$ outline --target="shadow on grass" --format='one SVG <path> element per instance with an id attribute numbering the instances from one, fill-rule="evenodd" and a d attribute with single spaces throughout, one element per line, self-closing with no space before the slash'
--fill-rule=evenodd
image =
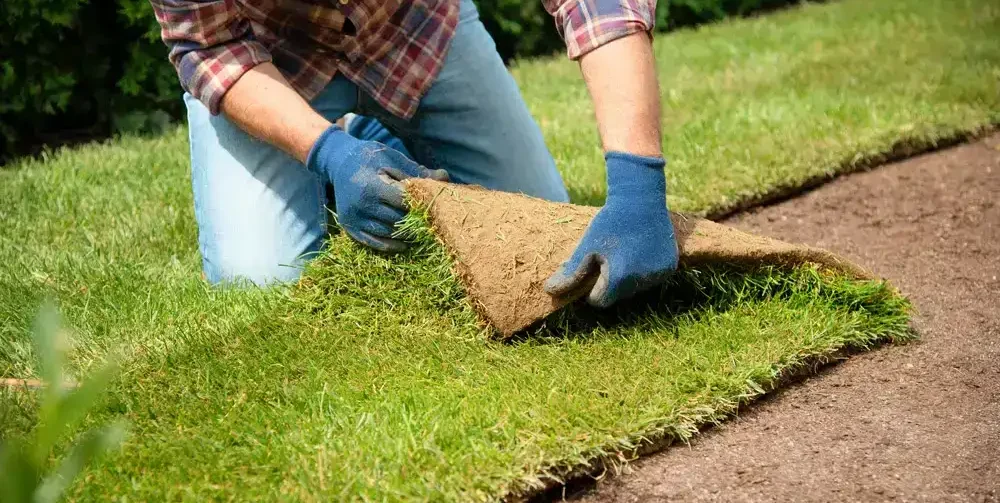
<path id="1" fill-rule="evenodd" d="M 652 315 L 664 320 L 669 324 L 679 316 L 704 310 L 709 307 L 725 310 L 732 305 L 733 299 L 713 295 L 714 291 L 701 289 L 685 275 L 677 274 L 682 279 L 673 279 L 663 286 L 640 294 L 606 309 L 592 307 L 582 299 L 551 315 L 534 326 L 508 339 L 506 343 L 517 344 L 530 341 L 541 342 L 552 342 L 559 340 L 587 338 L 597 330 L 615 327 L 618 331 L 643 326 Z"/>

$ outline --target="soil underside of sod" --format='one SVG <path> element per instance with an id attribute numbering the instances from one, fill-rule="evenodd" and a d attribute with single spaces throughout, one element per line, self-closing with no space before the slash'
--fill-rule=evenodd
<path id="1" fill-rule="evenodd" d="M 637 462 L 630 474 L 590 489 L 581 498 L 587 502 L 684 501 L 1000 501 L 1000 201 L 1000 134 L 981 141 L 842 178 L 801 197 L 736 217 L 726 222 L 748 231 L 828 248 L 869 266 L 878 274 L 892 279 L 915 303 L 920 343 L 881 348 L 828 368 L 819 376 L 782 390 L 684 447 L 672 448 Z"/>

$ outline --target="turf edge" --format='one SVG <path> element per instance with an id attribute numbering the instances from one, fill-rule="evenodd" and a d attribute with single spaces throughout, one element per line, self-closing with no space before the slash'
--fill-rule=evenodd
<path id="1" fill-rule="evenodd" d="M 719 206 L 704 212 L 693 212 L 694 215 L 713 220 L 720 220 L 750 209 L 773 205 L 796 197 L 841 177 L 878 168 L 883 165 L 938 151 L 978 140 L 1000 130 L 1000 122 L 993 122 L 966 129 L 944 130 L 930 137 L 918 136 L 909 137 L 904 136 L 896 140 L 885 149 L 871 153 L 848 154 L 836 167 L 832 172 L 811 176 L 790 184 L 773 186 L 764 193 L 739 198 L 732 204 Z"/>

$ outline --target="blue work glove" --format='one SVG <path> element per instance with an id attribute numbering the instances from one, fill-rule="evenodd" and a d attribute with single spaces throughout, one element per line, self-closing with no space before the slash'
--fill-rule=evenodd
<path id="1" fill-rule="evenodd" d="M 608 152 L 605 157 L 607 166 L 608 192 L 605 205 L 591 222 L 572 256 L 545 283 L 545 291 L 554 296 L 562 296 L 594 283 L 587 296 L 588 303 L 598 307 L 606 307 L 662 282 L 677 268 L 678 252 L 673 226 L 666 205 L 665 161 L 661 158 L 647 157 L 618 152 Z"/>
<path id="2" fill-rule="evenodd" d="M 408 178 L 431 178 L 447 182 L 448 176 L 444 170 L 431 170 L 418 164 L 400 152 L 378 142 L 361 140 L 346 133 L 340 127 L 333 125 L 320 135 L 307 156 L 306 167 L 327 178 L 334 188 L 336 214 L 340 225 L 351 238 L 378 251 L 397 252 L 406 249 L 406 244 L 392 237 L 395 224 L 403 218 L 408 209 L 405 203 L 401 181 Z"/>

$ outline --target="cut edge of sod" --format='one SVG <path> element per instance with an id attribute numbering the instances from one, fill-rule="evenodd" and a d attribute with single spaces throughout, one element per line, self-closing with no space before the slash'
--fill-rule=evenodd
<path id="1" fill-rule="evenodd" d="M 918 338 L 910 323 L 912 304 L 899 290 L 886 280 L 860 280 L 807 265 L 790 269 L 767 265 L 751 268 L 720 265 L 679 270 L 661 289 L 638 296 L 639 307 L 615 308 L 605 311 L 593 309 L 581 301 L 553 314 L 535 326 L 502 344 L 517 344 L 540 339 L 574 337 L 607 323 L 616 323 L 672 302 L 679 315 L 686 316 L 684 305 L 702 301 L 717 305 L 730 305 L 748 297 L 765 298 L 810 295 L 848 311 L 862 313 L 871 320 L 878 319 L 876 329 L 840 339 L 826 346 L 812 348 L 772 364 L 770 379 L 759 382 L 748 380 L 742 392 L 730 398 L 717 399 L 709 406 L 697 406 L 664 419 L 641 431 L 636 431 L 614 441 L 565 458 L 552 460 L 541 469 L 510 481 L 499 496 L 503 501 L 525 501 L 537 496 L 584 484 L 610 473 L 617 475 L 630 461 L 665 449 L 678 442 L 686 442 L 705 429 L 719 424 L 761 397 L 789 384 L 815 374 L 825 366 L 887 343 L 906 343 Z M 398 226 L 395 236 L 413 242 L 415 255 L 427 257 L 463 297 L 461 301 L 476 313 L 485 337 L 494 335 L 467 294 L 455 271 L 454 256 L 434 232 L 427 207 L 408 197 L 412 209 Z"/>
<path id="2" fill-rule="evenodd" d="M 929 136 L 915 135 L 904 135 L 874 152 L 849 154 L 840 162 L 835 164 L 829 172 L 811 176 L 785 184 L 774 185 L 764 192 L 752 195 L 744 194 L 729 204 L 718 206 L 706 211 L 695 211 L 690 214 L 713 220 L 719 220 L 755 208 L 772 205 L 796 197 L 841 177 L 878 168 L 883 165 L 938 151 L 983 138 L 1000 130 L 1000 117 L 996 117 L 993 121 L 968 128 L 947 128 L 935 129 Z"/>

